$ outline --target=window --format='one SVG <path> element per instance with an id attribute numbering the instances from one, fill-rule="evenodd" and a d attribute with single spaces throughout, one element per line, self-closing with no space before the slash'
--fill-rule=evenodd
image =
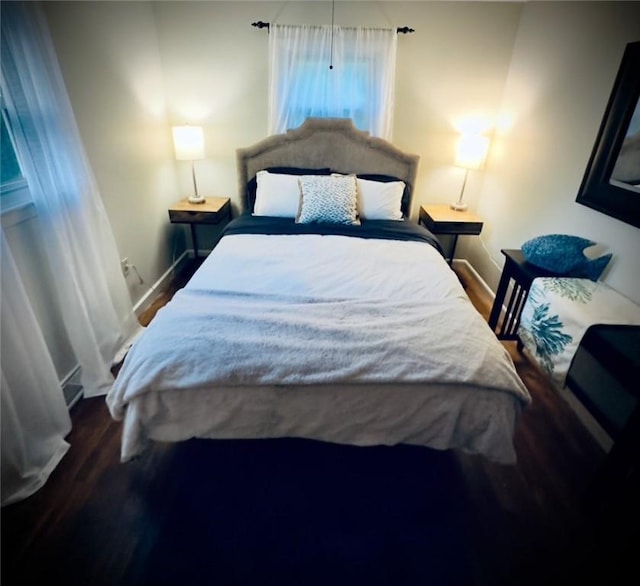
<path id="1" fill-rule="evenodd" d="M 386 29 L 345 28 L 341 27 L 276 25 L 271 24 L 269 36 L 270 85 L 270 118 L 269 129 L 271 134 L 280 133 L 299 126 L 308 117 L 336 117 L 352 119 L 356 127 L 373 135 L 389 139 L 391 135 L 395 72 L 396 30 Z"/>
<path id="2" fill-rule="evenodd" d="M 369 126 L 369 109 L 367 103 L 366 64 L 361 61 L 344 62 L 337 68 L 329 69 L 325 59 L 319 61 L 310 57 L 298 63 L 292 76 L 296 80 L 294 91 L 291 92 L 287 108 L 290 129 L 301 125 L 307 117 L 334 117 L 351 118 L 358 129 L 367 130 Z M 309 92 L 304 88 L 315 88 Z"/>
<path id="3" fill-rule="evenodd" d="M 1 126 L 0 130 L 1 136 L 0 152 L 1 156 L 0 189 L 0 207 L 3 213 L 12 209 L 23 206 L 31 201 L 27 183 L 22 173 L 17 155 L 9 121 L 4 103 L 2 101 L 1 114 Z"/>
<path id="4" fill-rule="evenodd" d="M 1 165 L 1 184 L 3 185 L 23 179 L 21 172 L 5 120 L 4 111 L 3 112 L 1 127 Z"/>

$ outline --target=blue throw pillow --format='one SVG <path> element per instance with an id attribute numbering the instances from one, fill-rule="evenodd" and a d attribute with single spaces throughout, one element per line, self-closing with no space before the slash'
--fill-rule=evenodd
<path id="1" fill-rule="evenodd" d="M 588 239 L 575 236 L 559 234 L 550 234 L 536 237 L 522 244 L 522 253 L 527 261 L 536 266 L 566 277 L 587 278 L 593 281 L 597 281 L 606 267 L 613 254 L 607 254 L 595 259 L 589 259 L 584 254 L 584 250 L 596 243 Z"/>

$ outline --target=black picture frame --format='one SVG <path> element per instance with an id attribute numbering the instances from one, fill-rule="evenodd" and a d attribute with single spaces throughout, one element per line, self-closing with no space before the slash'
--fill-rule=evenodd
<path id="1" fill-rule="evenodd" d="M 632 116 L 640 104 L 640 41 L 627 44 L 621 63 L 587 167 L 576 200 L 577 202 L 640 228 L 640 190 L 631 186 L 612 179 L 612 174 L 620 153 L 623 141 L 627 135 Z"/>

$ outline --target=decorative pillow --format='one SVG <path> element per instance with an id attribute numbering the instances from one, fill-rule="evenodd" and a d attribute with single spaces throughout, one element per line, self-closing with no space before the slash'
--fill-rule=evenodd
<path id="1" fill-rule="evenodd" d="M 358 213 L 362 219 L 379 220 L 402 220 L 403 216 L 401 207 L 402 205 L 402 199 L 405 187 L 405 183 L 401 181 L 381 182 L 357 178 L 357 191 Z"/>
<path id="2" fill-rule="evenodd" d="M 253 214 L 259 216 L 268 216 L 294 218 L 297 216 L 300 202 L 300 189 L 298 181 L 298 176 L 292 175 L 271 173 L 267 171 L 259 171 L 256 176 L 257 182 L 256 197 Z"/>
<path id="3" fill-rule="evenodd" d="M 358 224 L 357 213 L 357 200 L 356 177 L 352 176 L 301 176 L 299 180 L 302 196 L 299 214 L 296 221 L 300 223 Z"/>
<path id="4" fill-rule="evenodd" d="M 300 175 L 329 175 L 332 171 L 328 168 L 319 168 L 313 169 L 309 168 L 289 167 L 268 167 L 263 170 L 273 174 Z M 254 211 L 257 188 L 257 176 L 248 181 L 246 187 L 246 209 L 252 212 Z"/>
<path id="5" fill-rule="evenodd" d="M 597 282 L 613 254 L 607 254 L 594 259 L 588 258 L 584 253 L 585 249 L 595 245 L 596 243 L 588 239 L 575 236 L 559 234 L 550 234 L 536 237 L 522 244 L 522 251 L 526 260 L 536 266 L 567 277 L 586 278 Z"/>

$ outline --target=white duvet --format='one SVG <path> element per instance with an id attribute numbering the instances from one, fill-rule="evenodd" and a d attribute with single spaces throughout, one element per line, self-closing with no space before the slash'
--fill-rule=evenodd
<path id="1" fill-rule="evenodd" d="M 125 419 L 122 455 L 124 461 L 142 452 L 148 439 L 175 441 L 193 437 L 272 437 L 297 436 L 362 445 L 410 443 L 479 452 L 498 462 L 514 462 L 512 435 L 520 407 L 531 400 L 509 357 L 467 297 L 458 280 L 435 249 L 425 243 L 313 235 L 236 235 L 224 237 L 193 278 L 155 318 L 130 352 L 107 400 L 112 416 Z"/>

